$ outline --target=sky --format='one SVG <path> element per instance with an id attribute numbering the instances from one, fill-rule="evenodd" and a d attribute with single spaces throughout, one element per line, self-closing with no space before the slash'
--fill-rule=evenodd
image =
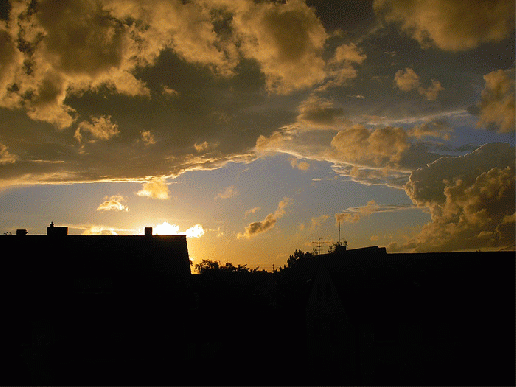
<path id="1" fill-rule="evenodd" d="M 156 233 L 186 233 L 190 258 L 196 263 L 205 258 L 266 269 L 282 266 L 295 250 L 324 252 L 340 238 L 352 249 L 373 245 L 386 247 L 388 252 L 411 252 L 514 249 L 515 229 L 515 38 L 514 1 L 410 0 L 341 1 L 153 0 L 83 0 L 39 1 L 0 1 L 0 230 L 5 234 L 25 227 L 30 234 L 44 234 L 49 223 L 69 227 L 69 234 L 142 234 L 145 226 L 153 226 Z"/>

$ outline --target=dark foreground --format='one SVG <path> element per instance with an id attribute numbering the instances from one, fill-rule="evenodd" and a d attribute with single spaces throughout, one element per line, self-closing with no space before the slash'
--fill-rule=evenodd
<path id="1" fill-rule="evenodd" d="M 515 385 L 515 253 L 384 254 L 381 250 L 355 250 L 305 259 L 277 273 L 212 271 L 199 275 L 190 275 L 185 239 L 174 237 L 72 237 L 61 238 L 4 236 L 0 240 L 5 255 L 1 273 L 2 299 L 2 365 L 0 384 L 117 384 L 211 384 L 293 384 L 484 385 Z"/>

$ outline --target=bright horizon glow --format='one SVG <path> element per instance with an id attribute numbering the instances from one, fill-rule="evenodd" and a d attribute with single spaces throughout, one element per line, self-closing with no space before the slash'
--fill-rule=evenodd
<path id="1" fill-rule="evenodd" d="M 180 227 L 175 224 L 171 224 L 166 221 L 154 227 L 153 232 L 154 235 L 185 235 L 189 238 L 199 238 L 205 234 L 204 230 L 201 224 L 197 224 L 189 228 L 185 232 L 180 232 Z"/>

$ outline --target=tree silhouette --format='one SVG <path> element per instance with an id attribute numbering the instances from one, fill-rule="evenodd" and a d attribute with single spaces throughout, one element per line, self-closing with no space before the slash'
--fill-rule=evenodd
<path id="1" fill-rule="evenodd" d="M 248 268 L 247 264 L 234 266 L 233 264 L 229 262 L 223 265 L 220 264 L 220 261 L 214 261 L 212 260 L 204 259 L 199 263 L 195 265 L 195 269 L 199 274 L 214 273 L 255 273 L 259 271 L 259 266 L 253 269 Z"/>
<path id="2" fill-rule="evenodd" d="M 293 268 L 297 266 L 306 262 L 314 256 L 312 253 L 306 252 L 306 253 L 300 250 L 296 249 L 293 255 L 290 255 L 288 259 L 287 260 L 287 267 L 289 268 Z"/>

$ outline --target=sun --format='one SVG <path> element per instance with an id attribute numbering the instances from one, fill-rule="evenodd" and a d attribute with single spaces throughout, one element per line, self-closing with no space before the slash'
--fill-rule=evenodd
<path id="1" fill-rule="evenodd" d="M 179 233 L 179 226 L 177 225 L 172 225 L 167 222 L 163 222 L 155 227 L 154 230 L 154 234 L 157 235 L 178 235 Z"/>

